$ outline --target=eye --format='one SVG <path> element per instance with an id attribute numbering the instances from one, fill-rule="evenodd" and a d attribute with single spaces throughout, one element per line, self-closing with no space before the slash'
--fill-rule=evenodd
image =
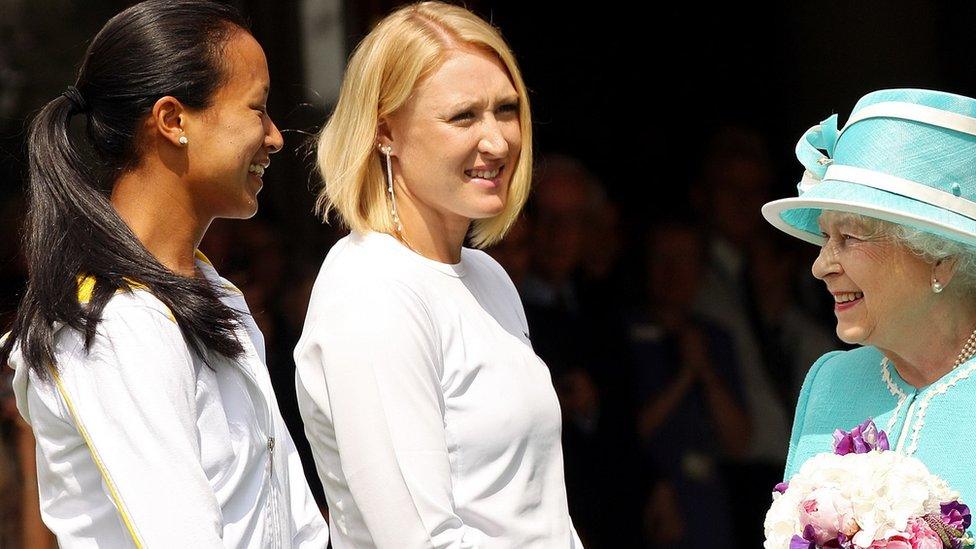
<path id="1" fill-rule="evenodd" d="M 519 106 L 517 102 L 511 102 L 500 105 L 498 109 L 498 113 L 507 115 L 518 114 L 519 110 Z"/>
<path id="2" fill-rule="evenodd" d="M 842 239 L 846 242 L 856 241 L 860 241 L 861 239 L 855 236 L 849 234 L 845 234 L 841 234 Z"/>
<path id="3" fill-rule="evenodd" d="M 470 110 L 466 110 L 454 115 L 448 120 L 451 122 L 463 122 L 473 120 L 475 117 L 474 112 Z"/>

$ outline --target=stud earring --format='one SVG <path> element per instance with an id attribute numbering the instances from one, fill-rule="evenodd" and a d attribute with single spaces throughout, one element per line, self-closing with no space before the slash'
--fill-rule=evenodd
<path id="1" fill-rule="evenodd" d="M 186 146 L 188 143 L 188 139 L 185 135 L 181 135 L 178 140 L 178 141 L 181 145 Z"/>
<path id="2" fill-rule="evenodd" d="M 403 227 L 398 214 L 393 184 L 392 166 L 391 161 L 392 148 L 387 145 L 379 145 L 379 149 L 385 155 L 387 183 L 387 192 L 389 193 L 391 200 L 391 212 L 395 228 L 397 232 L 402 232 Z"/>
<path id="3" fill-rule="evenodd" d="M 942 292 L 944 290 L 944 286 L 937 279 L 933 278 L 931 284 L 932 291 L 937 294 Z"/>

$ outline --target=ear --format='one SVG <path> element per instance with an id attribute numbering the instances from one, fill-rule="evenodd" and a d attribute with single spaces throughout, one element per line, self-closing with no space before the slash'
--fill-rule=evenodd
<path id="1" fill-rule="evenodd" d="M 390 146 L 394 151 L 391 155 L 395 157 L 395 148 L 394 145 L 392 134 L 389 123 L 387 119 L 380 119 L 377 125 L 376 138 L 376 142 L 377 146 Z"/>
<path id="2" fill-rule="evenodd" d="M 171 96 L 164 96 L 156 101 L 151 112 L 150 127 L 155 130 L 157 134 L 177 147 L 181 147 L 180 137 L 185 136 L 184 127 L 187 110 L 178 99 Z"/>
<path id="3" fill-rule="evenodd" d="M 939 282 L 943 287 L 947 287 L 955 275 L 958 265 L 958 258 L 954 256 L 950 256 L 939 260 L 933 265 L 932 279 Z"/>

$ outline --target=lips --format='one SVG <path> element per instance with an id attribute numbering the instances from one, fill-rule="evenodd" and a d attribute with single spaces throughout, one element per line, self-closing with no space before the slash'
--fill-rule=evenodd
<path id="1" fill-rule="evenodd" d="M 849 309 L 855 306 L 863 300 L 864 292 L 852 291 L 845 291 L 841 292 L 832 292 L 835 302 L 835 311 L 841 311 Z"/>
<path id="2" fill-rule="evenodd" d="M 265 170 L 265 166 L 258 164 L 250 164 L 248 168 L 248 172 L 255 175 L 260 178 L 262 178 L 264 174 Z"/>
<path id="3" fill-rule="evenodd" d="M 497 186 L 500 180 L 499 178 L 505 167 L 503 164 L 499 166 L 491 169 L 486 168 L 465 170 L 464 174 L 474 182 L 491 187 Z"/>

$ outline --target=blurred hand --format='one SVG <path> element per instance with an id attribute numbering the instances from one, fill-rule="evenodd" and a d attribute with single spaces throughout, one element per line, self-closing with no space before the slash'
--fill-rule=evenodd
<path id="1" fill-rule="evenodd" d="M 688 325 L 686 329 L 681 332 L 679 343 L 679 350 L 681 357 L 683 368 L 689 372 L 695 377 L 699 376 L 703 373 L 711 370 L 712 366 L 707 346 L 707 341 L 699 327 L 692 325 Z"/>
<path id="2" fill-rule="evenodd" d="M 655 545 L 674 544 L 683 541 L 686 526 L 681 511 L 674 488 L 669 481 L 661 480 L 653 487 L 644 508 L 644 526 L 646 535 L 649 541 Z"/>
<path id="3" fill-rule="evenodd" d="M 584 370 L 576 369 L 564 375 L 562 380 L 561 403 L 564 413 L 573 417 L 584 418 L 591 418 L 599 412 L 599 393 L 591 377 Z"/>

